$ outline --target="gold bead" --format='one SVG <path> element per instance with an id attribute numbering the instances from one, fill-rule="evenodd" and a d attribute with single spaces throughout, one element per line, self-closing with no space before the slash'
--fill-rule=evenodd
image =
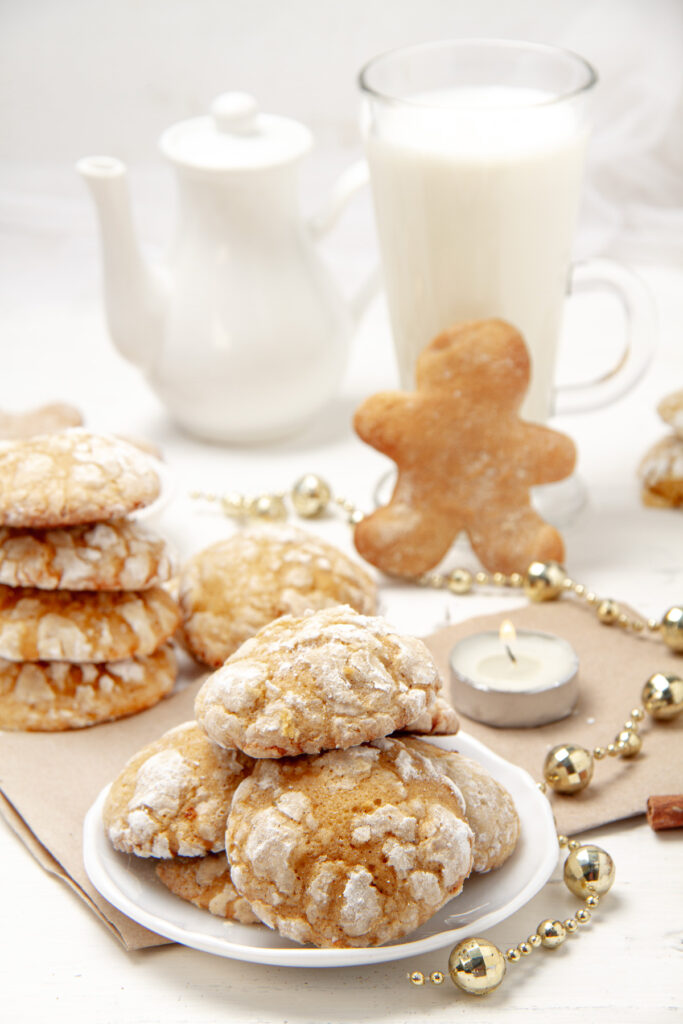
<path id="1" fill-rule="evenodd" d="M 612 624 L 617 620 L 620 614 L 620 608 L 618 604 L 611 599 L 605 599 L 598 605 L 597 612 L 599 620 L 604 624 Z"/>
<path id="2" fill-rule="evenodd" d="M 630 622 L 629 617 L 623 613 L 618 614 L 617 622 L 618 626 L 625 629 L 629 627 Z"/>
<path id="3" fill-rule="evenodd" d="M 274 521 L 286 518 L 286 507 L 284 501 L 279 495 L 271 494 L 265 494 L 257 497 L 250 503 L 249 514 L 257 518 L 270 520 Z"/>
<path id="4" fill-rule="evenodd" d="M 319 476 L 310 473 L 304 475 L 295 482 L 291 491 L 291 500 L 296 513 L 303 518 L 312 518 L 321 514 L 327 507 L 331 499 L 331 490 L 328 484 Z"/>
<path id="5" fill-rule="evenodd" d="M 636 732 L 631 729 L 625 728 L 616 736 L 616 743 L 621 757 L 628 758 L 636 756 L 639 752 L 642 746 L 642 739 Z"/>
<path id="6" fill-rule="evenodd" d="M 595 760 L 602 760 L 606 755 L 606 750 L 602 747 L 598 746 L 593 749 L 592 753 Z"/>
<path id="7" fill-rule="evenodd" d="M 579 840 L 574 839 L 569 841 L 567 845 L 570 852 L 580 848 L 581 844 Z"/>
<path id="8" fill-rule="evenodd" d="M 521 958 L 520 954 L 516 948 L 509 948 L 505 954 L 505 959 L 509 962 L 514 963 L 518 962 Z"/>
<path id="9" fill-rule="evenodd" d="M 488 940 L 475 938 L 460 942 L 451 952 L 449 958 L 449 973 L 455 985 L 469 994 L 482 995 L 493 991 L 502 981 L 505 974 L 506 964 L 504 954 Z"/>
<path id="10" fill-rule="evenodd" d="M 630 625 L 632 630 L 638 633 L 642 632 L 645 628 L 645 623 L 641 620 L 636 619 L 632 621 Z"/>
<path id="11" fill-rule="evenodd" d="M 475 581 L 478 585 L 486 585 L 489 581 L 489 576 L 487 572 L 481 571 L 476 572 L 474 577 Z"/>
<path id="12" fill-rule="evenodd" d="M 659 621 L 653 618 L 649 618 L 647 621 L 647 627 L 649 631 L 655 632 L 659 632 L 661 625 Z"/>
<path id="13" fill-rule="evenodd" d="M 574 933 L 578 928 L 578 923 L 575 918 L 567 918 L 563 923 L 565 930 L 570 933 Z"/>
<path id="14" fill-rule="evenodd" d="M 558 843 L 561 848 L 567 846 L 569 840 L 567 836 L 563 834 L 558 834 Z"/>
<path id="15" fill-rule="evenodd" d="M 589 922 L 591 918 L 591 915 L 589 911 L 585 909 L 578 909 L 575 915 L 576 919 L 580 924 L 584 924 Z"/>
<path id="16" fill-rule="evenodd" d="M 594 845 L 589 844 L 580 847 L 569 854 L 565 862 L 563 875 L 565 884 L 576 897 L 584 898 L 588 895 L 602 895 L 610 889 L 614 881 L 615 875 L 615 868 L 613 860 L 608 853 L 601 848 Z"/>
<path id="17" fill-rule="evenodd" d="M 412 984 L 417 986 L 421 986 L 425 984 L 425 977 L 423 973 L 419 971 L 415 971 L 409 974 L 409 979 Z"/>
<path id="18" fill-rule="evenodd" d="M 531 563 L 527 570 L 524 580 L 524 591 L 531 602 L 539 602 L 556 599 L 563 590 L 566 577 L 566 570 L 558 563 L 553 561 L 543 562 L 536 561 Z"/>
<path id="19" fill-rule="evenodd" d="M 673 718 L 683 710 L 683 678 L 662 673 L 656 673 L 647 680 L 642 692 L 642 698 L 645 708 L 655 719 L 662 720 Z"/>
<path id="20" fill-rule="evenodd" d="M 541 793 L 545 794 L 547 789 L 546 784 L 546 783 L 542 781 L 537 783 L 538 788 Z"/>
<path id="21" fill-rule="evenodd" d="M 584 597 L 586 593 L 586 586 L 580 583 L 576 583 L 573 587 L 574 593 L 579 597 Z"/>
<path id="22" fill-rule="evenodd" d="M 517 572 L 513 572 L 509 577 L 509 582 L 508 580 L 510 586 L 516 588 L 522 587 L 524 583 L 524 578 L 521 574 Z"/>
<path id="23" fill-rule="evenodd" d="M 505 586 L 507 582 L 507 578 L 504 573 L 498 572 L 494 572 L 493 577 L 492 577 L 494 585 L 499 586 Z"/>
<path id="24" fill-rule="evenodd" d="M 542 945 L 542 941 L 540 936 L 537 932 L 528 937 L 527 942 L 534 948 L 538 948 Z"/>
<path id="25" fill-rule="evenodd" d="M 445 975 L 440 971 L 433 971 L 429 976 L 430 982 L 435 985 L 441 985 L 445 979 Z"/>
<path id="26" fill-rule="evenodd" d="M 623 729 L 629 731 L 638 732 L 639 724 L 635 721 L 631 719 L 627 719 L 624 724 Z"/>
<path id="27" fill-rule="evenodd" d="M 448 589 L 455 594 L 462 595 L 467 593 L 472 589 L 473 579 L 472 573 L 465 569 L 455 569 L 448 578 Z"/>
<path id="28" fill-rule="evenodd" d="M 544 778 L 557 793 L 572 794 L 581 791 L 590 783 L 593 773 L 593 758 L 589 751 L 584 748 L 570 744 L 561 744 L 552 748 L 544 760 Z"/>
<path id="29" fill-rule="evenodd" d="M 611 743 L 607 745 L 606 749 L 608 756 L 613 757 L 617 756 L 619 752 L 618 751 L 615 743 Z"/>
<path id="30" fill-rule="evenodd" d="M 632 719 L 637 722 L 640 722 L 644 719 L 645 715 L 644 711 L 641 708 L 637 707 L 631 710 L 630 714 Z"/>
<path id="31" fill-rule="evenodd" d="M 532 947 L 526 942 L 522 942 L 518 944 L 518 950 L 522 956 L 526 956 L 530 955 L 532 951 Z"/>
<path id="32" fill-rule="evenodd" d="M 566 938 L 566 930 L 562 922 L 558 920 L 546 919 L 539 924 L 537 930 L 542 946 L 550 949 L 555 948 L 562 944 Z"/>
<path id="33" fill-rule="evenodd" d="M 683 652 L 683 607 L 678 606 L 674 606 L 667 611 L 661 620 L 660 629 L 664 641 L 674 652 Z"/>
<path id="34" fill-rule="evenodd" d="M 595 909 L 599 904 L 601 898 L 597 895 L 591 894 L 586 897 L 585 903 L 588 908 Z"/>

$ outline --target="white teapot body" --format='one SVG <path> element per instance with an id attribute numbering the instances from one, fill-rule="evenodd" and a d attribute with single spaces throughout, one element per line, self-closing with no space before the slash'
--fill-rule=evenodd
<path id="1" fill-rule="evenodd" d="M 364 168 L 351 168 L 335 190 L 327 216 L 318 219 L 317 231 L 302 218 L 297 195 L 299 158 L 310 148 L 310 132 L 301 124 L 256 113 L 254 101 L 240 94 L 227 94 L 213 103 L 213 118 L 199 118 L 172 127 L 161 137 L 161 150 L 177 165 L 179 210 L 175 238 L 165 268 L 149 268 L 141 256 L 133 228 L 123 163 L 108 157 L 85 158 L 77 165 L 90 187 L 99 215 L 103 248 L 106 309 L 110 335 L 121 353 L 139 366 L 175 421 L 191 433 L 217 442 L 252 443 L 272 440 L 299 430 L 324 408 L 338 389 L 356 316 L 336 287 L 315 248 L 314 237 L 332 224 L 346 201 L 366 181 Z"/>

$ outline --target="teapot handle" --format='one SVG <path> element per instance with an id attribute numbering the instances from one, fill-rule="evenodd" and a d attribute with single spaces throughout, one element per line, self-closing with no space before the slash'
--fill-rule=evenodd
<path id="1" fill-rule="evenodd" d="M 322 210 L 309 219 L 308 226 L 314 241 L 318 241 L 328 234 L 336 224 L 348 203 L 357 194 L 369 185 L 369 172 L 367 164 L 364 160 L 358 160 L 349 166 L 337 179 Z M 354 322 L 358 322 L 372 300 L 379 292 L 381 285 L 381 271 L 379 265 L 373 268 L 349 303 Z"/>

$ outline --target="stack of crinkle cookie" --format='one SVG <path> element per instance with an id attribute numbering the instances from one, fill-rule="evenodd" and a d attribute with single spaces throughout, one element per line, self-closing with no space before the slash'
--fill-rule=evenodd
<path id="1" fill-rule="evenodd" d="M 173 688 L 176 673 L 175 658 L 167 641 L 181 621 L 178 605 L 161 587 L 172 571 L 165 543 L 131 518 L 130 514 L 156 500 L 161 485 L 151 459 L 126 441 L 77 429 L 0 444 L 0 728 L 51 731 L 78 728 L 132 714 L 156 703 Z"/>
<path id="2" fill-rule="evenodd" d="M 105 831 L 116 850 L 156 860 L 157 875 L 172 892 L 220 916 L 244 923 L 261 921 L 292 940 L 324 947 L 377 945 L 406 934 L 424 922 L 459 891 L 471 871 L 488 871 L 501 865 L 515 848 L 520 825 L 511 797 L 481 766 L 407 733 L 458 730 L 454 712 L 440 694 L 441 680 L 432 656 L 422 641 L 398 634 L 384 619 L 359 613 L 348 606 L 335 606 L 301 615 L 283 615 L 248 638 L 201 686 L 195 704 L 196 720 L 176 727 L 132 758 L 110 788 L 104 808 Z"/>

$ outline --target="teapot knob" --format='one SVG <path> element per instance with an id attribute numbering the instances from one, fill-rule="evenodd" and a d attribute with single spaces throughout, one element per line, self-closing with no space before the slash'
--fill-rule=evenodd
<path id="1" fill-rule="evenodd" d="M 211 112 L 217 129 L 222 132 L 234 134 L 252 134 L 257 130 L 256 119 L 258 112 L 258 105 L 256 99 L 249 94 L 241 92 L 227 92 L 218 96 L 211 104 Z"/>

